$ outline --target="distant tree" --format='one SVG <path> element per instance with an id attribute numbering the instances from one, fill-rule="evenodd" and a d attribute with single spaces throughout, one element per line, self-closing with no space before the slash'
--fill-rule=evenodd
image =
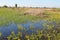
<path id="1" fill-rule="evenodd" d="M 3 7 L 7 8 L 9 6 L 5 5 Z"/>
<path id="2" fill-rule="evenodd" d="M 17 8 L 17 4 L 15 4 L 16 9 Z"/>
<path id="3" fill-rule="evenodd" d="M 46 8 L 48 7 L 44 7 L 42 8 Z"/>

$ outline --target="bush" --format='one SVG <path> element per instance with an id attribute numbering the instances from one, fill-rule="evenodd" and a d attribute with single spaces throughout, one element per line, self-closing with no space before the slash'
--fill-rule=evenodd
<path id="1" fill-rule="evenodd" d="M 9 6 L 5 5 L 2 7 L 6 8 Z"/>

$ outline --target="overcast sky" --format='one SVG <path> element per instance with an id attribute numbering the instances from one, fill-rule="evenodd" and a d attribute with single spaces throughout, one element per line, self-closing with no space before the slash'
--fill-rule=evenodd
<path id="1" fill-rule="evenodd" d="M 15 6 L 13 5 L 18 4 L 18 6 L 22 6 L 21 7 L 25 6 L 30 7 L 30 6 L 35 7 L 60 7 L 60 0 L 0 0 L 0 6 L 6 5 L 11 6 Z"/>

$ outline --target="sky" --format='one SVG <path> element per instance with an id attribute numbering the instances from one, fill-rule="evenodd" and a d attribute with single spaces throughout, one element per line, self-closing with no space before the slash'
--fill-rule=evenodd
<path id="1" fill-rule="evenodd" d="M 6 5 L 9 6 L 15 6 L 13 5 L 18 4 L 18 6 L 22 7 L 26 6 L 24 7 L 55 7 L 60 8 L 60 0 L 0 0 L 0 6 Z"/>

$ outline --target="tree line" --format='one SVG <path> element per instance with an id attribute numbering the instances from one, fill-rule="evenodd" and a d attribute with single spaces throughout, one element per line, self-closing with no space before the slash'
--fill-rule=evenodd
<path id="1" fill-rule="evenodd" d="M 2 6 L 4 8 L 9 8 L 7 7 L 9 6 L 6 5 Z M 18 4 L 15 4 L 15 8 L 19 7 L 18 6 Z M 0 7 L 1 9 L 1 6 Z"/>

